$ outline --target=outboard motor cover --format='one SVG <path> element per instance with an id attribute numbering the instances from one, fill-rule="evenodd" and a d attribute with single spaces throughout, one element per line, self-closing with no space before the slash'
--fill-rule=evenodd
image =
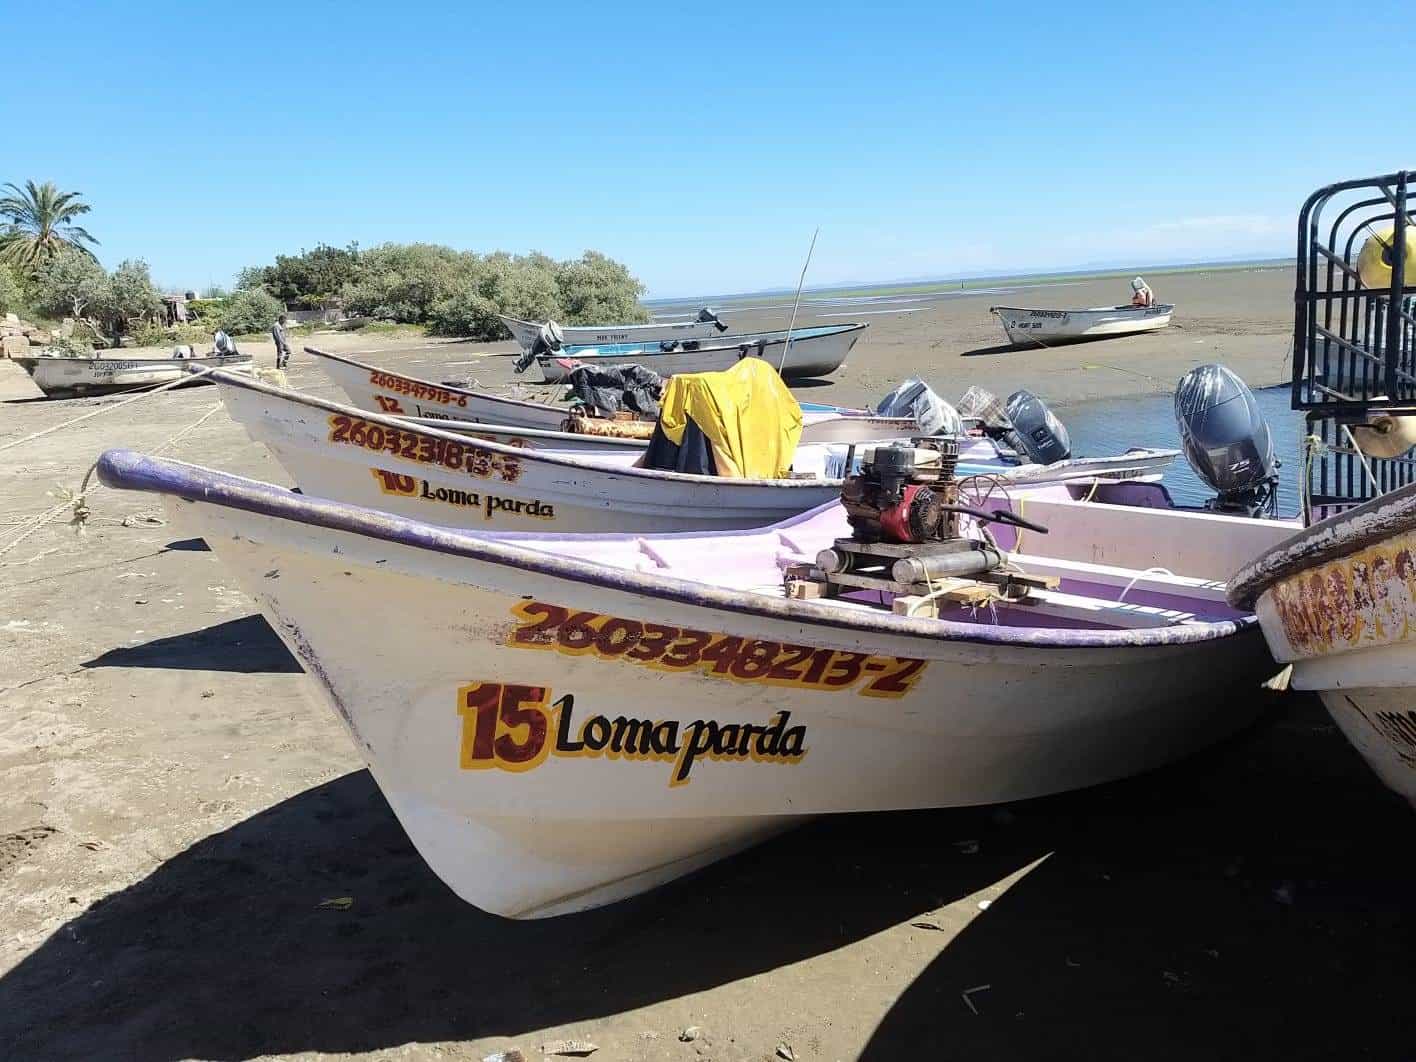
<path id="1" fill-rule="evenodd" d="M 961 436 L 963 432 L 963 423 L 958 411 L 936 393 L 918 377 L 911 377 L 903 382 L 877 405 L 876 414 L 886 417 L 913 417 L 923 434 L 928 436 L 943 435 Z"/>
<path id="2" fill-rule="evenodd" d="M 1005 411 L 1014 428 L 1009 439 L 1010 444 L 1036 464 L 1050 464 L 1068 459 L 1071 455 L 1070 438 L 1066 428 L 1043 401 L 1029 391 L 1019 390 L 1010 395 L 1005 406 Z"/>
<path id="3" fill-rule="evenodd" d="M 1247 496 L 1269 493 L 1278 468 L 1269 427 L 1252 392 L 1240 378 L 1222 365 L 1208 364 L 1191 369 L 1177 384 L 1174 401 L 1176 420 L 1186 458 L 1196 474 L 1218 492 L 1221 505 L 1245 505 Z"/>
<path id="4" fill-rule="evenodd" d="M 560 352 L 564 344 L 564 334 L 560 326 L 555 321 L 550 321 L 538 327 L 536 335 L 529 349 L 524 350 L 518 357 L 513 366 L 514 372 L 519 374 L 525 371 L 538 357 L 555 355 Z"/>
<path id="5" fill-rule="evenodd" d="M 695 319 L 697 323 L 704 323 L 713 322 L 718 332 L 723 332 L 727 330 L 728 326 L 722 322 L 717 313 L 712 307 L 704 307 L 699 310 Z"/>

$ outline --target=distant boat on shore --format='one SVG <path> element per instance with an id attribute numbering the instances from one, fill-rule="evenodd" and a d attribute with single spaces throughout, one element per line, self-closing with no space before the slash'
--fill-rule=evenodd
<path id="1" fill-rule="evenodd" d="M 71 357 L 42 354 L 11 359 L 27 372 L 47 398 L 61 398 L 102 394 L 120 391 L 135 391 L 170 383 L 197 369 L 221 369 L 249 375 L 252 371 L 252 355 L 233 354 L 186 358 Z M 203 376 L 196 376 L 192 382 L 204 382 Z"/>
<path id="2" fill-rule="evenodd" d="M 705 342 L 689 341 L 683 344 L 627 343 L 579 349 L 523 357 L 528 364 L 531 359 L 539 366 L 544 382 L 561 383 L 578 364 L 609 366 L 638 364 L 665 377 L 678 373 L 725 371 L 744 357 L 755 356 L 769 360 L 785 378 L 824 377 L 839 369 L 867 327 L 867 323 L 851 323 L 755 333 L 722 337 Z"/>
<path id="3" fill-rule="evenodd" d="M 567 347 L 630 343 L 656 342 L 704 338 L 727 331 L 728 327 L 710 307 L 702 307 L 695 315 L 657 321 L 646 324 L 613 324 L 578 326 L 562 326 L 552 322 L 537 323 L 503 315 L 498 315 L 522 349 L 530 352 L 540 339 L 552 350 Z"/>
<path id="4" fill-rule="evenodd" d="M 1160 330 L 1168 326 L 1174 309 L 1173 304 L 1157 304 L 1140 308 L 1129 305 L 1080 309 L 1042 309 L 998 306 L 990 307 L 990 311 L 999 317 L 1009 341 L 1015 344 L 1049 344 L 1095 338 L 1110 337 Z"/>

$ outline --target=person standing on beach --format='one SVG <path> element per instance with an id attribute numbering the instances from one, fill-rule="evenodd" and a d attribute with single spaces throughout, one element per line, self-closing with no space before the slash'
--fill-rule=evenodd
<path id="1" fill-rule="evenodd" d="M 286 337 L 285 328 L 287 321 L 287 314 L 281 313 L 272 328 L 271 333 L 274 342 L 276 354 L 276 367 L 281 370 L 288 366 L 290 355 L 290 348 Z"/>

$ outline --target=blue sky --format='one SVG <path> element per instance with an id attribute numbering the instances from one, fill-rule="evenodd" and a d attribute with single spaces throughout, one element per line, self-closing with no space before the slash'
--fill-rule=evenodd
<path id="1" fill-rule="evenodd" d="M 822 228 L 808 284 L 1291 253 L 1297 206 L 1320 183 L 1416 164 L 1395 152 L 1410 141 L 1383 105 L 1392 42 L 1331 6 L 986 4 L 616 4 L 338 3 L 28 4 L 0 0 L 7 40 L 0 110 L 0 181 L 49 180 L 86 194 L 104 262 L 142 256 L 168 287 L 228 283 L 239 268 L 320 243 L 435 240 L 468 250 L 540 251 L 562 258 L 592 247 L 624 260 L 659 297 L 793 285 L 814 226 Z M 1368 91 L 1351 84 L 1362 54 L 1374 63 Z M 1340 74 L 1325 84 L 1317 74 L 1337 56 Z"/>

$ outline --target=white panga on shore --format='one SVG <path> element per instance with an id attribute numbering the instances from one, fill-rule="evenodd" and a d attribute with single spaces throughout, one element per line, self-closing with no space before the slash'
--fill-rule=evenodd
<path id="1" fill-rule="evenodd" d="M 553 337 L 558 344 L 569 346 L 668 341 L 706 338 L 729 329 L 712 307 L 703 307 L 694 315 L 639 324 L 565 326 L 550 322 L 533 322 L 502 315 L 497 315 L 511 332 L 514 339 L 525 350 L 531 350 L 538 340 Z"/>
<path id="2" fill-rule="evenodd" d="M 111 487 L 163 494 L 174 525 L 205 540 L 255 601 L 346 726 L 398 819 L 430 867 L 465 900 L 497 914 L 528 919 L 584 910 L 647 890 L 819 814 L 967 805 L 1030 798 L 1120 778 L 1182 757 L 1248 724 L 1260 701 L 1242 694 L 1274 669 L 1252 617 L 1226 605 L 1220 581 L 1271 522 L 1073 502 L 1062 488 L 1015 494 L 1008 504 L 1051 527 L 1009 562 L 1058 584 L 1026 600 L 983 609 L 950 605 L 935 619 L 894 614 L 869 595 L 826 601 L 784 597 L 784 567 L 810 558 L 849 528 L 834 504 L 770 528 L 733 534 L 576 536 L 472 534 L 326 501 L 188 465 L 113 451 L 98 462 L 98 475 Z"/>
<path id="3" fill-rule="evenodd" d="M 76 357 L 40 355 L 13 358 L 47 397 L 56 398 L 109 393 L 117 391 L 140 390 L 176 381 L 198 369 L 223 369 L 230 372 L 251 374 L 253 362 L 251 355 L 233 354 L 186 358 Z M 198 374 L 192 378 L 192 383 L 204 382 L 205 376 Z"/>
<path id="4" fill-rule="evenodd" d="M 730 529 L 763 526 L 834 499 L 842 482 L 824 474 L 833 457 L 844 460 L 844 444 L 799 445 L 794 468 L 813 471 L 810 478 L 766 479 L 732 478 L 632 467 L 638 455 L 632 451 L 593 453 L 523 448 L 480 440 L 392 416 L 373 413 L 247 379 L 218 375 L 217 382 L 229 413 L 254 440 L 265 444 L 304 492 L 447 525 L 542 531 L 660 531 Z M 1112 457 L 1070 460 L 1053 465 L 1009 465 L 992 442 L 977 438 L 962 455 L 964 470 L 996 474 L 1008 483 L 1155 476 L 1178 455 L 1174 450 L 1137 450 Z"/>
<path id="5" fill-rule="evenodd" d="M 569 349 L 556 353 L 537 354 L 534 359 L 545 382 L 561 382 L 577 364 L 614 365 L 638 364 L 661 375 L 728 370 L 743 357 L 762 357 L 786 378 L 825 377 L 839 369 L 868 326 L 865 322 L 802 328 L 789 333 L 785 330 L 726 336 L 675 344 L 673 349 L 661 349 L 661 344 L 621 344 Z"/>
<path id="6" fill-rule="evenodd" d="M 1015 344 L 1034 343 L 1048 344 L 1073 340 L 1124 335 L 1159 330 L 1169 325 L 1174 309 L 1173 304 L 1157 304 L 1148 307 L 1121 306 L 1080 309 L 1046 309 L 994 306 L 989 310 L 999 317 L 1009 341 Z"/>

